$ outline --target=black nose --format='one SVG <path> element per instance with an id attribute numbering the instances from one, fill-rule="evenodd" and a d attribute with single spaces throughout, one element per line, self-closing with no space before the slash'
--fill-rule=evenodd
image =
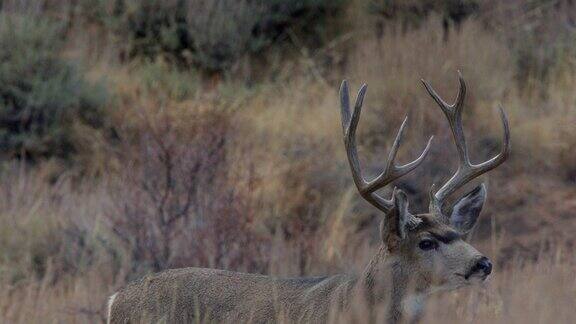
<path id="1" fill-rule="evenodd" d="M 474 268 L 475 268 L 476 271 L 483 271 L 485 275 L 489 275 L 491 273 L 492 269 L 492 264 L 488 258 L 484 257 L 482 257 L 476 264 Z"/>

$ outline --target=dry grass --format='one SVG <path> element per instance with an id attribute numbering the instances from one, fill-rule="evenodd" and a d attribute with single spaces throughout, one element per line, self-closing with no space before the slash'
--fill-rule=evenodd
<path id="1" fill-rule="evenodd" d="M 534 263 L 515 262 L 504 268 L 497 269 L 491 279 L 481 287 L 466 288 L 453 292 L 439 294 L 430 299 L 423 322 L 428 323 L 465 323 L 569 323 L 574 322 L 573 301 L 576 296 L 576 281 L 573 276 L 576 266 L 573 254 L 569 250 L 558 248 L 545 255 Z M 75 279 L 66 280 L 54 286 L 48 279 L 2 290 L 0 294 L 0 307 L 2 314 L 0 321 L 9 323 L 52 322 L 93 323 L 104 320 L 104 303 L 115 285 L 111 283 L 101 271 L 92 270 Z M 372 250 L 366 247 L 348 255 L 348 261 L 360 264 Z M 351 314 L 353 320 L 360 321 L 367 320 L 363 312 Z M 288 269 L 292 267 L 292 263 L 286 257 L 278 266 Z M 334 323 L 348 322 L 341 318 Z M 362 309 L 360 305 L 354 305 L 353 309 Z"/>
<path id="2" fill-rule="evenodd" d="M 414 31 L 384 33 L 381 39 L 370 31 L 354 29 L 346 42 L 333 47 L 280 64 L 279 75 L 262 77 L 270 82 L 249 87 L 237 80 L 206 85 L 191 72 L 175 70 L 161 62 L 138 64 L 108 63 L 110 47 L 71 50 L 67 55 L 79 55 L 94 60 L 90 77 L 106 76 L 116 93 L 116 102 L 108 109 L 117 135 L 111 147 L 105 139 L 86 136 L 86 146 L 95 146 L 90 156 L 82 157 L 84 177 L 49 162 L 31 169 L 10 163 L 0 174 L 0 322 L 92 323 L 103 320 L 106 297 L 129 280 L 148 271 L 177 266 L 206 266 L 290 276 L 325 274 L 360 270 L 376 247 L 379 215 L 355 194 L 341 139 L 337 94 L 340 78 L 349 77 L 355 90 L 364 81 L 370 86 L 359 131 L 361 161 L 372 174 L 378 170 L 405 113 L 411 117 L 399 159 L 406 162 L 421 150 L 428 135 L 437 134 L 431 156 L 422 168 L 395 184 L 410 192 L 416 212 L 426 205 L 428 186 L 448 176 L 455 161 L 446 123 L 418 80 L 426 77 L 447 100 L 456 95 L 456 70 L 460 69 L 469 85 L 465 122 L 475 161 L 484 159 L 498 150 L 501 130 L 494 107 L 503 104 L 511 120 L 513 153 L 508 162 L 482 180 L 489 184 L 489 199 L 473 243 L 498 263 L 491 281 L 483 287 L 438 295 L 428 304 L 425 322 L 568 323 L 576 321 L 572 308 L 576 295 L 574 233 L 576 229 L 576 164 L 576 74 L 569 56 L 539 88 L 522 89 L 516 82 L 518 68 L 506 39 L 486 29 L 483 20 L 469 20 L 444 41 L 441 22 L 434 17 Z M 176 229 L 164 227 L 160 218 L 187 207 Z M 167 197 L 162 206 L 144 191 L 151 186 Z M 342 68 L 320 64 L 324 56 L 341 58 Z M 160 170 L 166 170 L 168 158 L 174 173 L 166 180 Z M 214 160 L 204 149 L 218 147 Z M 155 255 L 156 250 L 167 251 L 161 259 Z M 198 162 L 202 171 L 190 172 Z"/>

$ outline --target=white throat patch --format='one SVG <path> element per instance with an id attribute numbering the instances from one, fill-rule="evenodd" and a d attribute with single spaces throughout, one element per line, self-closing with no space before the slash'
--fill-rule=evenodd
<path id="1" fill-rule="evenodd" d="M 418 317 L 423 311 L 427 295 L 422 293 L 412 295 L 408 296 L 402 301 L 402 305 L 403 311 L 409 318 L 414 316 Z"/>

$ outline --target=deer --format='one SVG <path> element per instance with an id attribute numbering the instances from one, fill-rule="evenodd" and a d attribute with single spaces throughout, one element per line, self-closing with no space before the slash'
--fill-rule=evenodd
<path id="1" fill-rule="evenodd" d="M 353 181 L 361 197 L 383 214 L 379 229 L 381 238 L 377 251 L 360 273 L 306 278 L 285 278 L 204 268 L 173 269 L 150 275 L 131 283 L 111 296 L 108 305 L 108 323 L 164 322 L 169 323 L 203 322 L 244 323 L 292 322 L 299 323 L 325 323 L 335 319 L 334 314 L 344 314 L 351 309 L 354 302 L 361 301 L 366 305 L 369 322 L 376 322 L 376 311 L 384 309 L 380 320 L 389 323 L 409 322 L 416 323 L 421 319 L 426 300 L 435 292 L 451 290 L 484 282 L 492 272 L 492 262 L 466 241 L 479 217 L 488 193 L 483 182 L 447 207 L 447 198 L 472 180 L 502 164 L 510 154 L 510 133 L 508 120 L 503 108 L 498 107 L 503 128 L 503 137 L 500 153 L 478 165 L 471 162 L 463 128 L 462 115 L 467 86 L 459 71 L 459 89 L 454 104 L 449 104 L 440 97 L 427 81 L 422 80 L 426 90 L 443 112 L 449 124 L 458 155 L 458 167 L 454 174 L 437 190 L 431 185 L 429 209 L 427 213 L 414 214 L 410 211 L 408 196 L 402 189 L 394 188 L 389 199 L 376 192 L 420 166 L 430 151 L 433 135 L 418 158 L 404 165 L 396 165 L 395 160 L 407 121 L 405 117 L 397 133 L 382 172 L 371 180 L 365 180 L 360 164 L 355 138 L 367 85 L 363 84 L 358 92 L 353 109 L 351 109 L 348 81 L 343 80 L 339 92 L 344 143 Z"/>

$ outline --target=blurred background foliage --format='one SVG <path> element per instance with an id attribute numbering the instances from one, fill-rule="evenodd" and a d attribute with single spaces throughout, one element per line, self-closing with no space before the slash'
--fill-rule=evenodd
<path id="1" fill-rule="evenodd" d="M 142 1 L 126 0 L 93 0 L 82 2 L 79 9 L 85 12 L 85 17 L 105 27 L 107 31 L 119 34 L 118 40 L 123 45 L 121 50 L 126 59 L 163 57 L 181 66 L 196 67 L 204 72 L 224 72 L 244 57 L 256 55 L 262 51 L 285 41 L 288 31 L 305 37 L 307 42 L 319 45 L 331 35 L 326 23 L 330 18 L 335 18 L 343 6 L 343 1 L 307 0 L 298 1 L 228 0 L 174 0 L 164 1 L 146 0 Z"/>
<path id="2" fill-rule="evenodd" d="M 19 293 L 43 299 L 46 310 L 76 300 L 71 321 L 94 321 L 102 318 L 104 297 L 115 288 L 147 272 L 182 266 L 206 266 L 281 275 L 308 275 L 351 268 L 377 240 L 378 213 L 360 199 L 353 188 L 341 140 L 337 90 L 342 79 L 347 77 L 355 90 L 364 81 L 370 85 L 358 137 L 363 164 L 370 174 L 376 174 L 405 113 L 410 119 L 400 158 L 407 160 L 419 152 L 429 134 L 438 135 L 424 168 L 394 184 L 410 192 L 414 211 L 426 207 L 428 187 L 448 177 L 454 165 L 449 129 L 417 80 L 427 78 L 447 100 L 456 93 L 456 70 L 461 70 L 470 87 L 464 118 L 474 160 L 484 159 L 498 151 L 502 131 L 492 108 L 501 103 L 511 119 L 513 152 L 509 161 L 483 179 L 489 184 L 490 197 L 475 241 L 503 266 L 516 259 L 534 260 L 555 241 L 573 243 L 576 171 L 576 3 L 571 0 L 336 0 L 0 0 L 0 285 L 11 288 L 0 292 L 0 321 L 62 320 L 62 313 L 34 311 L 37 300 L 29 296 L 28 303 L 17 303 Z"/>
<path id="3" fill-rule="evenodd" d="M 66 158 L 77 151 L 74 144 L 78 123 L 88 127 L 97 128 L 103 125 L 103 108 L 107 101 L 108 95 L 103 85 L 91 83 L 86 80 L 79 66 L 60 56 L 64 44 L 63 27 L 60 23 L 46 19 L 23 16 L 13 16 L 3 13 L 0 17 L 0 45 L 2 49 L 0 63 L 0 100 L 2 108 L 0 112 L 0 146 L 4 154 L 11 156 L 20 156 L 33 159 L 52 156 Z"/>

